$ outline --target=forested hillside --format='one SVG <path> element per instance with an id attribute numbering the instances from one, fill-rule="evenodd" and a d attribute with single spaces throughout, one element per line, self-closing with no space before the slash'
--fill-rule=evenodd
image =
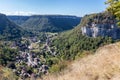
<path id="1" fill-rule="evenodd" d="M 7 18 L 4 14 L 0 14 L 0 39 L 9 39 L 7 40 L 12 39 L 20 38 L 23 33 L 23 32 L 22 28 L 17 25 L 13 22 L 12 22 L 8 19 Z"/>
<path id="2" fill-rule="evenodd" d="M 62 15 L 64 16 L 60 15 L 35 15 L 31 16 L 8 16 L 9 19 L 13 21 L 17 24 L 21 26 L 23 29 L 34 32 L 59 32 L 72 29 L 80 23 L 81 18 L 79 17 L 74 16 L 70 16 Z"/>
<path id="3" fill-rule="evenodd" d="M 25 21 L 29 19 L 30 16 L 7 16 L 8 19 L 14 22 L 18 25 L 22 25 Z"/>
<path id="4" fill-rule="evenodd" d="M 87 24 L 89 23 L 93 23 L 95 21 L 93 21 L 96 15 L 97 16 L 102 15 L 101 16 L 98 20 L 98 18 L 96 18 L 96 21 L 99 20 L 99 23 L 104 24 L 103 22 L 106 20 L 108 24 L 109 23 L 110 23 L 109 19 L 106 19 L 106 17 L 109 16 L 105 13 L 101 15 L 102 14 L 101 13 L 99 14 L 93 14 L 83 17 L 83 18 L 80 24 L 72 30 L 59 34 L 57 39 L 53 41 L 55 46 L 56 46 L 58 50 L 61 54 L 60 53 L 61 58 L 66 59 L 73 59 L 73 60 L 77 57 L 83 55 L 81 54 L 85 52 L 83 51 L 90 51 L 92 52 L 97 51 L 95 50 L 101 46 L 115 42 L 117 40 L 113 40 L 112 37 L 106 36 L 108 35 L 104 36 L 99 36 L 95 38 L 94 37 L 90 37 L 86 35 L 83 35 L 81 30 L 81 26 L 82 27 Z M 106 28 L 108 27 L 110 26 L 106 26 Z M 116 33 L 112 33 L 110 34 L 114 34 Z M 107 28 L 106 31 L 108 31 Z"/>

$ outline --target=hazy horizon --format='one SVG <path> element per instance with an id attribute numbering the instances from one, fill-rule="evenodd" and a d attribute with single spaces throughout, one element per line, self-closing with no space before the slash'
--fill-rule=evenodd
<path id="1" fill-rule="evenodd" d="M 89 0 L 33 0 L 35 1 L 31 0 L 0 0 L 0 13 L 2 13 L 8 15 L 71 15 L 78 16 L 80 17 L 85 15 L 88 14 L 101 12 L 105 10 L 106 6 L 104 3 L 106 0 L 91 0 L 93 1 Z"/>

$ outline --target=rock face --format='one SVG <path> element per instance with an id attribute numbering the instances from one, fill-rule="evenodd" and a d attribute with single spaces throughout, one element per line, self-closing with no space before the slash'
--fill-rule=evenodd
<path id="1" fill-rule="evenodd" d="M 105 36 L 110 37 L 114 39 L 119 39 L 120 37 L 119 35 L 120 31 L 120 30 L 116 24 L 116 22 L 114 18 L 114 16 L 113 18 L 110 14 L 106 13 L 108 14 L 104 13 L 99 13 L 101 14 L 96 14 L 93 16 L 92 14 L 92 17 L 89 17 L 87 22 L 81 27 L 82 33 L 82 34 L 90 37 L 94 37 L 95 38 L 99 36 L 105 37 L 107 37 Z"/>
<path id="2" fill-rule="evenodd" d="M 81 28 L 83 36 L 84 35 L 88 35 L 86 36 L 95 37 L 93 38 L 100 36 L 106 37 L 104 36 L 106 36 L 114 38 L 112 39 L 117 39 L 118 38 L 117 33 L 118 29 L 116 25 L 114 24 L 92 24 L 92 26 L 85 26 Z M 109 28 L 104 28 L 107 26 L 109 26 Z"/>

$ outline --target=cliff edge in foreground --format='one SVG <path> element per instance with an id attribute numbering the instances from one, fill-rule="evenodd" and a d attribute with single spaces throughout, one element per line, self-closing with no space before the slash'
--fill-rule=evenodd
<path id="1" fill-rule="evenodd" d="M 111 44 L 100 48 L 96 51 L 95 55 L 90 55 L 80 60 L 75 61 L 73 64 L 69 65 L 70 67 L 69 69 L 56 76 L 50 75 L 46 77 L 42 80 L 120 80 L 120 43 L 115 43 L 117 44 Z"/>

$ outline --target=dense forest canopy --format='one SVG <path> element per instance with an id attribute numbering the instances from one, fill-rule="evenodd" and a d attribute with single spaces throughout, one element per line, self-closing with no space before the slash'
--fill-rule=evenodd
<path id="1" fill-rule="evenodd" d="M 10 20 L 14 22 L 20 26 L 24 29 L 35 33 L 38 32 L 38 33 L 41 32 L 61 32 L 63 31 L 72 29 L 80 23 L 81 17 L 72 16 L 66 15 L 33 15 L 31 16 L 7 16 Z"/>

